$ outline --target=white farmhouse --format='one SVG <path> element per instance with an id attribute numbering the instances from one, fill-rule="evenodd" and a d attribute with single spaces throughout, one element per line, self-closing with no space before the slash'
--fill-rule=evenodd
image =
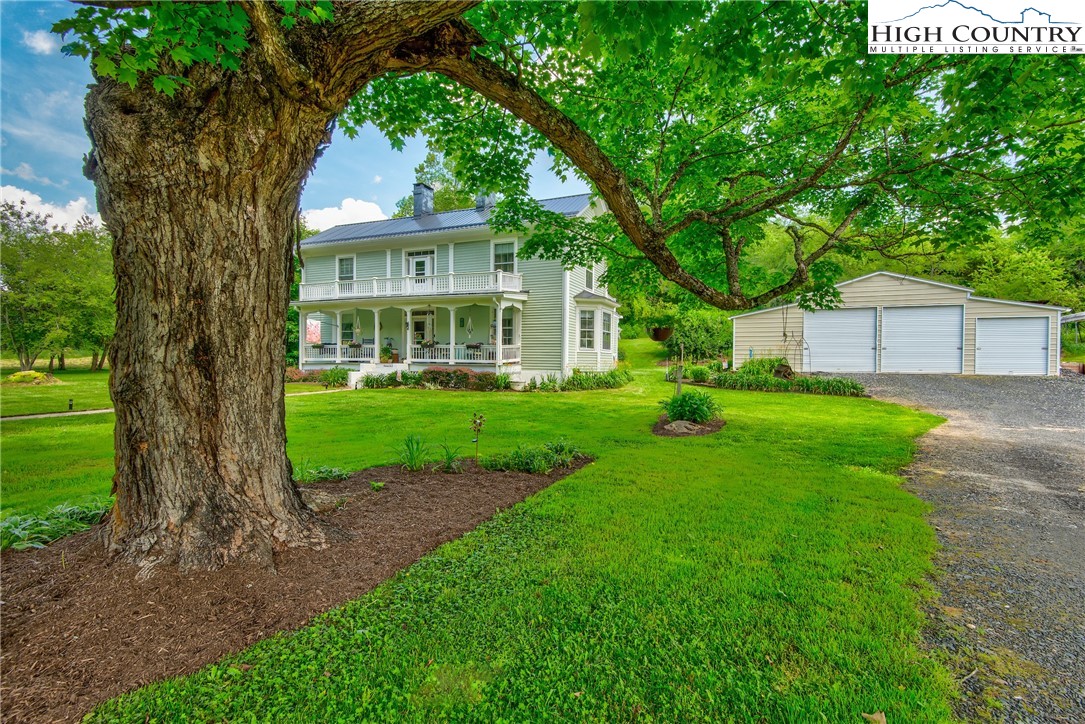
<path id="1" fill-rule="evenodd" d="M 433 190 L 425 184 L 415 184 L 413 217 L 335 226 L 301 242 L 302 274 L 298 301 L 300 332 L 299 364 L 304 370 L 343 366 L 357 373 L 421 370 L 431 366 L 453 366 L 508 373 L 516 384 L 547 375 L 567 376 L 574 369 L 605 371 L 616 365 L 618 344 L 618 303 L 599 281 L 606 264 L 565 269 L 560 261 L 520 258 L 518 252 L 527 237 L 494 233 L 487 223 L 494 200 L 480 195 L 474 208 L 433 213 Z M 602 211 L 586 194 L 539 201 L 546 209 L 570 216 L 590 217 Z"/>

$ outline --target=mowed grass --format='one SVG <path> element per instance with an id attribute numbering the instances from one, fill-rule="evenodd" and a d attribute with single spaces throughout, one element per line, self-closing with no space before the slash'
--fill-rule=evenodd
<path id="1" fill-rule="evenodd" d="M 861 712 L 885 711 L 891 721 L 949 720 L 953 681 L 919 646 L 920 605 L 931 592 L 925 581 L 935 544 L 920 501 L 902 490 L 895 472 L 912 457 L 915 437 L 937 423 L 937 418 L 872 400 L 717 391 L 728 424 L 718 435 L 693 439 L 657 438 L 648 431 L 669 388 L 654 362 L 659 346 L 636 339 L 625 348 L 638 369 L 634 383 L 622 390 L 564 394 L 463 393 L 392 389 L 289 398 L 288 450 L 293 460 L 354 469 L 389 461 L 391 446 L 410 433 L 470 449 L 469 418 L 474 411 L 486 414 L 482 453 L 566 437 L 596 457 L 596 462 L 441 548 L 369 594 L 330 612 L 298 632 L 279 635 L 188 677 L 161 682 L 101 706 L 92 720 L 354 721 L 509 720 L 667 720 L 862 721 Z M 109 485 L 87 458 L 109 458 L 112 417 L 74 418 L 63 435 L 53 419 L 4 424 L 4 490 L 14 479 L 30 500 L 52 487 L 101 494 Z M 80 440 L 81 452 L 64 453 L 62 439 Z M 449 485 L 471 485 L 470 477 L 449 476 Z"/>
<path id="2" fill-rule="evenodd" d="M 54 371 L 57 384 L 39 385 L 0 383 L 0 415 L 5 416 L 68 411 L 69 399 L 75 411 L 112 408 L 108 386 L 109 370 L 92 372 L 88 369 L 73 368 L 63 371 Z"/>

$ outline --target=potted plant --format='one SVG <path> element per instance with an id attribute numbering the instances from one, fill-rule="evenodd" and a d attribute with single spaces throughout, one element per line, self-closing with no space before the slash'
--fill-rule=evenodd
<path id="1" fill-rule="evenodd" d="M 380 348 L 379 357 L 381 363 L 388 363 L 393 361 L 393 349 L 390 345 L 385 345 Z"/>
<path id="2" fill-rule="evenodd" d="M 362 347 L 361 343 L 357 341 L 350 341 L 347 346 L 353 349 L 358 349 Z"/>
<path id="3" fill-rule="evenodd" d="M 420 344 L 421 347 L 429 349 L 435 348 L 437 346 L 437 342 L 434 340 L 423 340 Z"/>

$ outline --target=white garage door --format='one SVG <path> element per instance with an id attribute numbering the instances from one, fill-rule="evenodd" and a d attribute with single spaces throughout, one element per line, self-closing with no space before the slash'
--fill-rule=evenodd
<path id="1" fill-rule="evenodd" d="M 1014 318 L 981 318 L 976 320 L 976 374 L 993 375 L 1025 374 L 1046 375 L 1048 371 L 1049 317 L 1044 317 Z"/>
<path id="2" fill-rule="evenodd" d="M 876 308 L 856 308 L 852 309 L 824 310 L 804 313 L 804 337 L 806 344 L 806 370 L 829 372 L 874 372 L 876 368 L 877 324 Z"/>
<path id="3" fill-rule="evenodd" d="M 882 352 L 881 371 L 901 373 L 962 373 L 963 325 L 963 306 L 916 306 L 911 307 L 885 307 L 882 311 Z"/>

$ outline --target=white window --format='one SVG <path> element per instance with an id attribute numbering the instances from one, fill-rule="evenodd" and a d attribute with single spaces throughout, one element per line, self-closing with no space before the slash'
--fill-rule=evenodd
<path id="1" fill-rule="evenodd" d="M 514 344 L 514 323 L 511 309 L 507 309 L 503 315 L 502 320 L 502 335 L 501 344 L 506 346 Z"/>
<path id="2" fill-rule="evenodd" d="M 594 349 L 595 343 L 594 328 L 595 312 L 591 310 L 581 310 L 579 313 L 579 320 L 580 324 L 579 331 L 579 343 L 580 349 Z"/>
<path id="3" fill-rule="evenodd" d="M 344 257 L 338 257 L 337 263 L 338 265 L 338 281 L 352 281 L 355 277 L 355 260 L 353 256 L 348 256 Z"/>
<path id="4" fill-rule="evenodd" d="M 354 342 L 354 334 L 353 321 L 342 321 L 342 341 L 345 343 Z"/>
<path id="5" fill-rule="evenodd" d="M 612 316 L 610 313 L 602 312 L 602 344 L 604 350 L 612 350 Z"/>
<path id="6" fill-rule="evenodd" d="M 493 249 L 493 270 L 511 273 L 515 272 L 515 244 L 511 242 L 503 243 L 494 244 Z"/>
<path id="7" fill-rule="evenodd" d="M 595 286 L 594 281 L 594 272 L 592 268 L 585 268 L 585 285 L 587 289 L 594 289 Z"/>

